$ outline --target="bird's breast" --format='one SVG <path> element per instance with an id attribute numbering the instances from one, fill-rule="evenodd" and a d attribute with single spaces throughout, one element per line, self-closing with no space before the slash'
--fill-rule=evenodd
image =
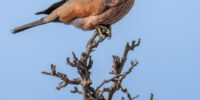
<path id="1" fill-rule="evenodd" d="M 104 0 L 71 0 L 71 1 L 67 3 L 58 9 L 57 11 L 60 21 L 68 24 L 69 23 L 73 20 L 79 18 L 83 18 L 91 16 L 97 15 L 103 11 L 104 10 L 104 6 L 106 6 L 106 1 Z"/>

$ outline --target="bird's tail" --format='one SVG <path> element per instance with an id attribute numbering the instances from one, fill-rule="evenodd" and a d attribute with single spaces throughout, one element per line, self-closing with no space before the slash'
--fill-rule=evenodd
<path id="1" fill-rule="evenodd" d="M 16 34 L 17 33 L 25 30 L 39 25 L 45 24 L 48 23 L 43 20 L 45 18 L 41 18 L 41 19 L 30 23 L 16 28 L 12 30 L 12 33 Z"/>

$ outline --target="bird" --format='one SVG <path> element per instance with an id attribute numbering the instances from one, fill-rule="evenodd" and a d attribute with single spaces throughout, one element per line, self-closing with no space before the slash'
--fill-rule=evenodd
<path id="1" fill-rule="evenodd" d="M 36 15 L 45 14 L 46 16 L 40 19 L 30 23 L 23 25 L 12 30 L 12 33 L 16 34 L 17 33 L 33 27 L 45 24 L 52 22 L 56 22 L 63 23 L 69 25 L 73 25 L 78 28 L 83 30 L 88 31 L 96 29 L 98 32 L 100 36 L 107 35 L 107 36 L 111 36 L 111 26 L 120 20 L 126 15 L 127 15 L 131 8 L 133 7 L 135 0 L 62 0 L 53 4 L 48 8 L 42 11 L 35 13 Z"/>

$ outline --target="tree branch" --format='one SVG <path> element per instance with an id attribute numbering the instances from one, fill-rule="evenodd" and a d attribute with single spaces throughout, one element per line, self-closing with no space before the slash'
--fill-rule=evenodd
<path id="1" fill-rule="evenodd" d="M 52 64 L 51 67 L 51 72 L 41 72 L 44 74 L 54 76 L 59 78 L 64 81 L 60 83 L 58 87 L 56 87 L 57 90 L 61 90 L 59 89 L 66 87 L 68 84 L 77 85 L 81 84 L 81 80 L 78 78 L 71 80 L 66 76 L 68 75 L 58 72 L 57 73 L 55 69 L 56 67 L 56 66 Z"/>
<path id="2" fill-rule="evenodd" d="M 81 85 L 82 89 L 81 91 L 75 86 L 73 90 L 71 90 L 71 93 L 77 93 L 82 95 L 84 100 L 112 100 L 112 98 L 115 92 L 121 90 L 121 92 L 125 93 L 127 96 L 129 100 L 133 100 L 139 97 L 139 95 L 135 96 L 136 97 L 131 97 L 131 95 L 128 91 L 127 88 L 123 88 L 122 86 L 122 82 L 126 77 L 127 75 L 131 73 L 134 67 L 138 65 L 138 61 L 131 61 L 131 67 L 126 71 L 122 73 L 122 71 L 124 67 L 125 62 L 126 62 L 129 51 L 133 51 L 140 43 L 140 39 L 139 39 L 137 44 L 135 41 L 132 41 L 132 44 L 127 43 L 125 49 L 121 58 L 118 56 L 113 56 L 113 67 L 112 65 L 113 70 L 109 73 L 115 76 L 107 80 L 105 80 L 99 85 L 94 89 L 91 85 L 93 83 L 90 77 L 91 72 L 90 71 L 93 65 L 93 62 L 91 54 L 94 50 L 94 49 L 98 47 L 100 43 L 104 41 L 107 37 L 101 38 L 103 37 L 96 37 L 98 36 L 98 32 L 94 31 L 96 32 L 93 35 L 89 40 L 86 46 L 86 47 L 85 51 L 81 53 L 81 57 L 79 59 L 73 51 L 72 54 L 73 58 L 72 62 L 68 56 L 66 60 L 68 65 L 74 68 L 76 68 L 80 78 L 76 78 L 72 80 L 67 77 L 67 75 L 60 72 L 56 72 L 56 66 L 52 64 L 51 67 L 51 72 L 41 72 L 44 74 L 56 77 L 61 79 L 62 81 L 57 88 L 59 90 L 62 88 L 66 87 L 67 85 Z M 112 85 L 109 87 L 104 87 L 104 85 L 112 82 Z M 108 92 L 108 97 L 104 97 L 104 93 Z M 124 96 L 123 98 L 122 96 L 122 100 L 125 100 Z"/>

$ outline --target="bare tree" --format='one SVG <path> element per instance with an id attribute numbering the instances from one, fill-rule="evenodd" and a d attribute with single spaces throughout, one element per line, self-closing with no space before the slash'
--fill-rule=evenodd
<path id="1" fill-rule="evenodd" d="M 122 57 L 117 56 L 113 56 L 113 67 L 112 65 L 113 70 L 109 73 L 113 75 L 113 77 L 112 78 L 104 80 L 103 82 L 96 87 L 92 87 L 91 85 L 93 84 L 91 78 L 90 79 L 91 74 L 90 70 L 93 66 L 93 62 L 91 54 L 97 46 L 107 38 L 105 37 L 98 37 L 98 33 L 96 30 L 95 32 L 88 42 L 86 48 L 86 50 L 82 53 L 80 58 L 77 58 L 76 53 L 72 52 L 73 57 L 73 61 L 72 62 L 68 56 L 67 60 L 67 64 L 71 66 L 72 67 L 76 68 L 79 75 L 79 77 L 74 79 L 70 79 L 67 75 L 56 71 L 56 66 L 52 64 L 51 67 L 51 72 L 41 72 L 44 74 L 54 76 L 59 78 L 63 81 L 55 88 L 59 90 L 65 87 L 68 85 L 75 85 L 74 89 L 70 91 L 72 92 L 70 93 L 77 93 L 82 95 L 83 96 L 83 100 L 112 100 L 114 94 L 118 91 L 120 91 L 126 94 L 129 100 L 133 100 L 139 97 L 139 95 L 132 97 L 128 90 L 128 89 L 122 86 L 122 82 L 138 63 L 138 61 L 131 61 L 130 67 L 127 71 L 123 72 L 121 71 L 124 67 L 125 61 L 126 63 L 128 53 L 132 50 L 133 51 L 140 43 L 140 38 L 137 43 L 133 40 L 131 44 L 127 43 Z M 105 83 L 106 85 L 107 83 L 111 83 L 113 84 L 109 87 L 105 87 Z M 82 89 L 80 89 L 76 86 L 81 85 Z M 153 93 L 150 98 L 150 100 L 153 100 Z M 124 96 L 120 99 L 125 100 Z M 108 95 L 103 95 L 108 92 Z"/>

